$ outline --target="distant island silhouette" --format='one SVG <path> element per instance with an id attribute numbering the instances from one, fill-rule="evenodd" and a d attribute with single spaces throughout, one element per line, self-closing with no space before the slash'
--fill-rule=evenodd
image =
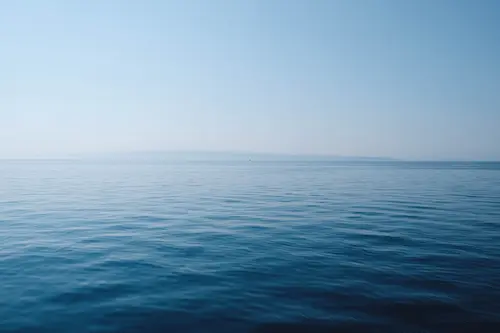
<path id="1" fill-rule="evenodd" d="M 226 152 L 204 151 L 138 151 L 136 152 L 122 152 L 93 154 L 87 157 L 95 158 L 116 159 L 176 160 L 213 160 L 246 161 L 250 162 L 265 161 L 347 161 L 401 161 L 397 159 L 389 157 L 351 156 L 312 154 L 296 154 L 248 152 Z"/>

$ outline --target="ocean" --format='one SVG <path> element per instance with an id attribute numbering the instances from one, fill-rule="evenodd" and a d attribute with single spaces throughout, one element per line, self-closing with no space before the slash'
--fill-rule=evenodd
<path id="1" fill-rule="evenodd" d="M 470 162 L 213 161 L 13 160 L 0 162 L 0 332 L 121 332 L 205 332 L 209 333 L 242 332 L 403 332 L 500 332 L 500 163 Z"/>

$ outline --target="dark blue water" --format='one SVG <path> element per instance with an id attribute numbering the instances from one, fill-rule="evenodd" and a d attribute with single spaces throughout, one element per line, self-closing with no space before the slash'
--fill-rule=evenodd
<path id="1" fill-rule="evenodd" d="M 285 162 L 123 162 L 5 161 L 0 163 L 0 332 L 381 332 L 500 332 L 500 163 L 351 163 Z"/>

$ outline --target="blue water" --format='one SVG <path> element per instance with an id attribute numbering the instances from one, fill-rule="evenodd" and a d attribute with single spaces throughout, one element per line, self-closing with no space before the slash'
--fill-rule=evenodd
<path id="1" fill-rule="evenodd" d="M 405 163 L 401 162 L 355 163 L 329 162 L 220 162 L 0 161 L 0 332 L 378 332 L 500 332 L 500 163 Z"/>

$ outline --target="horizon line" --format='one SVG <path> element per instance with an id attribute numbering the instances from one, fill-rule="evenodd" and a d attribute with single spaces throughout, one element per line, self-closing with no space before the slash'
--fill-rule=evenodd
<path id="1" fill-rule="evenodd" d="M 243 151 L 213 151 L 191 150 L 143 150 L 145 151 L 109 152 L 77 153 L 73 154 L 51 154 L 35 156 L 0 157 L 0 161 L 69 161 L 84 160 L 115 157 L 121 158 L 126 157 L 133 159 L 149 154 L 154 155 L 181 155 L 195 157 L 202 157 L 199 155 L 226 156 L 228 157 L 233 156 L 241 158 L 255 158 L 264 157 L 287 158 L 281 161 L 293 162 L 293 158 L 316 161 L 363 162 L 462 162 L 475 162 L 500 163 L 500 160 L 478 159 L 431 159 L 427 158 L 421 159 L 400 158 L 381 156 L 367 156 L 324 154 L 302 153 L 255 152 Z"/>

